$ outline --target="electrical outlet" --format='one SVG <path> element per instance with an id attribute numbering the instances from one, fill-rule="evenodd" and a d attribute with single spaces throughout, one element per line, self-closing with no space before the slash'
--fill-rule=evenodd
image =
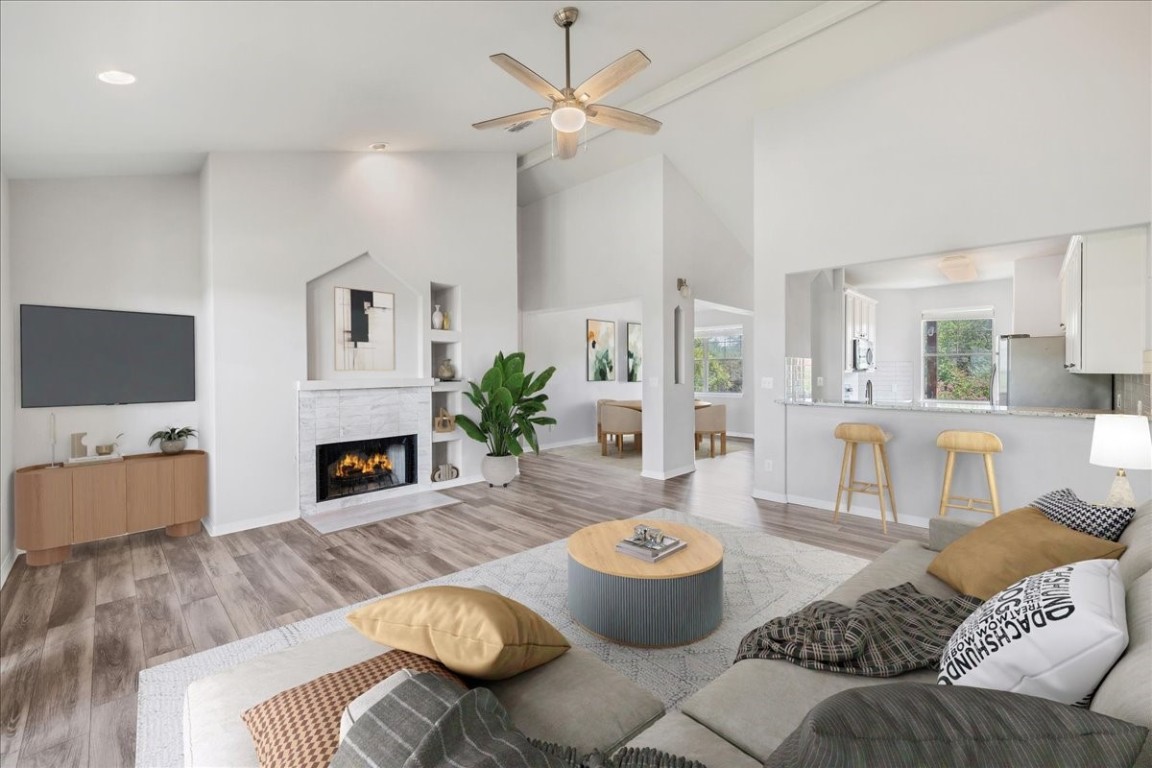
<path id="1" fill-rule="evenodd" d="M 824 385 L 824 377 L 820 376 L 819 375 L 816 379 L 816 386 L 821 387 L 825 386 Z"/>
<path id="2" fill-rule="evenodd" d="M 770 390 L 774 388 L 774 379 L 771 377 L 762 377 L 761 385 L 764 390 Z"/>
<path id="3" fill-rule="evenodd" d="M 764 470 L 767 472 L 773 472 L 773 460 L 764 460 Z"/>

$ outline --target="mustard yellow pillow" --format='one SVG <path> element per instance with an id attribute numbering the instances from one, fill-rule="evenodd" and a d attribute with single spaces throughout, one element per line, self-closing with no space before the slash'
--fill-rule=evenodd
<path id="1" fill-rule="evenodd" d="M 454 672 L 483 680 L 505 679 L 553 660 L 571 648 L 569 642 L 548 622 L 526 606 L 494 592 L 453 586 L 434 586 L 406 592 L 357 609 L 347 616 L 348 621 L 365 636 L 383 644 L 438 660 Z"/>
<path id="2" fill-rule="evenodd" d="M 1037 508 L 1024 507 L 991 519 L 945 548 L 929 565 L 928 572 L 960 592 L 986 600 L 1023 578 L 1057 567 L 1085 560 L 1119 558 L 1127 546 L 1075 531 L 1049 519 Z"/>

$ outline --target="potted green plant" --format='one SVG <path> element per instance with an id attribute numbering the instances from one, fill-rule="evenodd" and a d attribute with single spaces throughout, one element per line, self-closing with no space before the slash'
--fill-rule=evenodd
<path id="1" fill-rule="evenodd" d="M 488 452 L 481 464 L 481 473 L 490 486 L 506 486 L 517 474 L 517 457 L 524 453 L 523 441 L 538 455 L 539 449 L 535 427 L 557 424 L 554 418 L 543 415 L 548 397 L 542 391 L 556 370 L 551 366 L 538 374 L 524 372 L 525 354 L 519 351 L 506 356 L 501 352 L 496 355 L 492 367 L 484 374 L 479 385 L 470 380 L 470 391 L 464 394 L 479 411 L 479 422 L 463 414 L 457 416 L 456 422 L 469 437 L 488 446 Z"/>
<path id="2" fill-rule="evenodd" d="M 169 427 L 154 433 L 149 439 L 149 446 L 160 440 L 160 450 L 166 454 L 177 454 L 185 450 L 187 437 L 197 436 L 197 432 L 194 428 L 185 426 L 181 428 Z"/>

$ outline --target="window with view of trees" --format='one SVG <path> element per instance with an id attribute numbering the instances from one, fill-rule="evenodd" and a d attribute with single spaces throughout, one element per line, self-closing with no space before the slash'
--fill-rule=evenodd
<path id="1" fill-rule="evenodd" d="M 719 329 L 698 329 L 694 341 L 694 388 L 696 392 L 707 393 L 741 393 L 743 381 L 743 342 L 742 329 L 738 327 Z"/>
<path id="2" fill-rule="evenodd" d="M 924 398 L 930 400 L 961 401 L 988 401 L 991 397 L 994 345 L 993 320 L 990 316 L 968 316 L 961 318 L 924 319 L 922 323 L 922 335 L 924 355 Z"/>

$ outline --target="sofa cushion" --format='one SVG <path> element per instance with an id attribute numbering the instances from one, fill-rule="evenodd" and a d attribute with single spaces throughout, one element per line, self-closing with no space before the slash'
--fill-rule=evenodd
<path id="1" fill-rule="evenodd" d="M 434 586 L 397 594 L 358 608 L 346 618 L 359 631 L 380 643 L 436 659 L 455 672 L 483 680 L 501 680 L 551 661 L 567 651 L 571 646 L 560 632 L 535 612 L 518 602 L 494 592 L 455 586 Z"/>
<path id="2" fill-rule="evenodd" d="M 682 712 L 730 742 L 744 752 L 761 761 L 766 760 L 788 734 L 797 727 L 811 708 L 831 695 L 850 688 L 891 683 L 894 678 L 870 678 L 804 669 L 784 661 L 751 659 L 739 662 L 681 704 Z M 921 670 L 900 676 L 896 680 L 935 684 L 936 670 Z"/>
<path id="3" fill-rule="evenodd" d="M 1147 728 L 1036 697 L 976 688 L 938 687 L 899 683 L 844 691 L 817 705 L 765 764 L 766 768 L 789 766 L 872 766 L 987 765 L 1085 768 L 1134 765 L 1148 736 Z"/>
<path id="4" fill-rule="evenodd" d="M 921 593 L 949 600 L 957 595 L 957 591 L 926 571 L 928 565 L 937 553 L 914 541 L 904 540 L 895 544 L 865 567 L 822 598 L 852 607 L 860 597 L 873 590 L 892 587 L 904 583 L 912 583 Z"/>
<path id="5" fill-rule="evenodd" d="M 591 652 L 580 648 L 574 649 L 549 663 L 505 680 L 483 683 L 500 700 L 518 727 L 530 738 L 574 746 L 584 754 L 598 749 L 606 753 L 621 746 L 664 713 L 663 703 L 619 672 L 607 665 Z"/>
<path id="6" fill-rule="evenodd" d="M 1041 697 L 1068 704 L 1087 705 L 1089 697 L 1128 645 L 1124 591 L 1116 560 L 1090 560 L 1063 566 L 1030 576 L 997 594 L 971 614 L 951 637 L 940 661 L 939 683 L 1004 690 Z"/>
<path id="7" fill-rule="evenodd" d="M 440 663 L 422 656 L 398 650 L 391 650 L 370 659 L 318 677 L 303 684 L 278 693 L 244 712 L 242 718 L 250 730 L 261 765 L 274 765 L 280 768 L 326 768 L 339 746 L 342 713 L 351 701 L 375 685 L 401 670 L 409 669 L 448 677 L 457 688 L 465 690 L 464 683 Z"/>
<path id="8" fill-rule="evenodd" d="M 1129 586 L 1144 574 L 1152 570 L 1152 500 L 1138 508 L 1132 520 L 1120 538 L 1119 543 L 1126 545 L 1128 549 L 1120 558 L 1122 577 L 1126 586 Z"/>
<path id="9" fill-rule="evenodd" d="M 947 547 L 931 561 L 928 571 L 961 592 L 986 600 L 1022 578 L 1059 566 L 1078 561 L 1120 557 L 1126 546 L 1077 532 L 1050 520 L 1036 508 L 1024 507 L 990 520 Z"/>
<path id="10" fill-rule="evenodd" d="M 1152 572 L 1147 572 L 1136 580 L 1127 590 L 1126 599 L 1129 640 L 1128 649 L 1105 677 L 1093 697 L 1090 710 L 1129 721 L 1152 729 L 1152 667 Z"/>
<path id="11" fill-rule="evenodd" d="M 1047 493 L 1034 501 L 1031 506 L 1041 510 L 1048 518 L 1076 531 L 1112 541 L 1117 541 L 1133 517 L 1135 509 L 1130 507 L 1113 507 L 1093 504 L 1082 500 L 1068 487 Z"/>
<path id="12" fill-rule="evenodd" d="M 754 759 L 691 718 L 679 712 L 669 712 L 629 742 L 628 747 L 659 749 L 702 763 L 710 768 L 760 768 L 761 761 Z"/>

